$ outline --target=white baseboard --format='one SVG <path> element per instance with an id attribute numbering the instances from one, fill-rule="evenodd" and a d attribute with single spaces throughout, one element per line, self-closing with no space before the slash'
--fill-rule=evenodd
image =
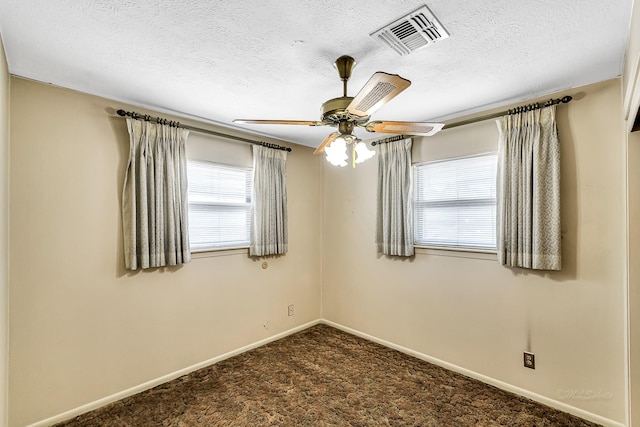
<path id="1" fill-rule="evenodd" d="M 99 408 L 109 404 L 152 388 L 187 374 L 248 351 L 322 323 L 336 328 L 348 333 L 385 346 L 433 364 L 478 380 L 496 387 L 579 417 L 608 427 L 625 427 L 623 424 L 558 401 L 466 369 L 396 344 L 375 337 L 362 332 L 325 319 L 318 319 L 257 342 L 180 370 L 95 401 L 47 419 L 32 424 L 26 427 L 47 427 Z"/>
<path id="2" fill-rule="evenodd" d="M 111 395 L 63 413 L 32 424 L 26 427 L 47 427 L 68 420 L 106 405 L 147 390 L 195 371 L 209 366 L 229 358 L 240 354 L 301 331 L 321 323 L 321 320 L 315 320 L 243 347 L 188 367 L 138 385 L 128 389 Z"/>
<path id="3" fill-rule="evenodd" d="M 623 424 L 553 399 L 538 394 L 478 373 L 410 349 L 375 337 L 362 332 L 328 320 L 323 319 L 319 322 L 331 326 L 351 334 L 382 345 L 444 368 L 478 380 L 482 382 L 512 393 L 522 396 L 545 405 L 607 427 L 625 427 Z"/>

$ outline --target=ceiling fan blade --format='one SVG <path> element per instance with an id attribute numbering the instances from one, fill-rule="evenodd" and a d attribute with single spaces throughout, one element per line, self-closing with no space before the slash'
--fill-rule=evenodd
<path id="1" fill-rule="evenodd" d="M 297 125 L 318 126 L 325 125 L 325 123 L 320 121 L 315 121 L 293 120 L 264 120 L 242 119 L 235 119 L 232 123 L 247 124 L 272 124 L 293 125 Z"/>
<path id="2" fill-rule="evenodd" d="M 399 76 L 377 71 L 354 98 L 347 108 L 347 110 L 350 114 L 362 117 L 369 116 L 400 93 L 410 86 L 411 82 Z"/>
<path id="3" fill-rule="evenodd" d="M 337 138 L 340 134 L 339 132 L 333 132 L 325 138 L 322 142 L 316 149 L 313 153 L 315 155 L 324 153 L 325 147 L 326 147 Z"/>
<path id="4" fill-rule="evenodd" d="M 365 129 L 370 132 L 375 132 L 397 134 L 407 134 L 425 136 L 431 136 L 436 134 L 444 127 L 444 123 L 412 122 L 386 121 L 373 121 L 366 124 Z"/>

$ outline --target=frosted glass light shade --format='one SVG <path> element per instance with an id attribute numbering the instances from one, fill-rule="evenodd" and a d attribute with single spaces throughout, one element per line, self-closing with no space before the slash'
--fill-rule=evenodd
<path id="1" fill-rule="evenodd" d="M 343 167 L 347 165 L 346 159 L 348 159 L 347 148 L 346 140 L 342 137 L 338 137 L 327 147 L 325 148 L 326 158 L 328 162 L 335 166 Z"/>
<path id="2" fill-rule="evenodd" d="M 360 141 L 355 144 L 354 151 L 356 156 L 355 163 L 362 163 L 375 155 L 375 151 L 369 150 L 364 142 Z"/>

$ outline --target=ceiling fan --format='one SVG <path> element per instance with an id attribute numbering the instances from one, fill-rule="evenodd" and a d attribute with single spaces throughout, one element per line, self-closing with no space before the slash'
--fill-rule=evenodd
<path id="1" fill-rule="evenodd" d="M 352 133 L 355 127 L 363 128 L 369 132 L 430 136 L 435 134 L 443 128 L 444 124 L 440 123 L 393 121 L 369 121 L 372 114 L 400 93 L 410 86 L 411 82 L 395 74 L 391 74 L 376 71 L 356 96 L 352 97 L 347 96 L 347 82 L 351 76 L 351 72 L 355 64 L 354 58 L 344 55 L 337 59 L 334 64 L 343 83 L 343 97 L 330 99 L 322 104 L 320 121 L 290 120 L 266 120 L 236 119 L 233 123 L 252 124 L 272 124 L 318 126 L 337 126 L 339 132 L 334 132 L 327 136 L 317 148 L 313 154 L 322 154 L 333 141 L 342 137 L 345 144 L 361 141 Z"/>

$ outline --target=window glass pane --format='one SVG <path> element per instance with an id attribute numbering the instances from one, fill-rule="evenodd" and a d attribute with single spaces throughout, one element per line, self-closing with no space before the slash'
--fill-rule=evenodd
<path id="1" fill-rule="evenodd" d="M 250 225 L 252 172 L 251 168 L 243 168 L 209 162 L 189 160 L 187 165 L 189 185 L 188 197 L 189 207 L 189 232 L 191 251 L 199 250 L 248 247 Z"/>
<path id="2" fill-rule="evenodd" d="M 416 228 L 416 241 L 421 243 L 453 247 L 461 246 L 462 247 L 495 248 L 495 204 L 474 206 L 426 207 L 416 210 L 416 222 L 422 225 Z"/>
<path id="3" fill-rule="evenodd" d="M 452 159 L 422 164 L 414 166 L 414 217 L 415 241 L 416 245 L 487 249 L 495 249 L 496 207 L 496 179 L 497 153 L 492 153 L 484 155 Z"/>
<path id="4" fill-rule="evenodd" d="M 497 154 L 486 155 L 463 158 L 421 164 L 416 166 L 416 194 L 419 200 L 424 201 L 495 198 L 496 166 Z"/>
<path id="5" fill-rule="evenodd" d="M 189 198 L 189 202 L 224 203 L 246 203 L 250 197 L 250 192 L 247 194 L 247 176 L 250 176 L 250 169 L 242 168 L 208 162 L 188 160 Z"/>

